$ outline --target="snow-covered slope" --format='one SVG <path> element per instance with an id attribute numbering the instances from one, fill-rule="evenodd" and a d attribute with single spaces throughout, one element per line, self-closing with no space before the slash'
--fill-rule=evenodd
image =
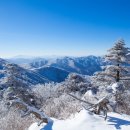
<path id="1" fill-rule="evenodd" d="M 61 82 L 65 80 L 69 74 L 70 73 L 65 70 L 59 68 L 47 66 L 45 67 L 43 67 L 34 69 L 33 73 L 34 72 L 36 72 L 36 73 L 41 75 L 42 76 L 46 77 L 49 81 L 57 82 Z"/>
<path id="2" fill-rule="evenodd" d="M 11 82 L 18 81 L 16 82 L 22 83 L 26 86 L 40 83 L 45 83 L 50 81 L 47 78 L 40 75 L 35 72 L 34 72 L 30 70 L 25 69 L 15 64 L 11 64 L 5 60 L 1 59 L 0 60 L 0 86 L 4 87 L 8 86 Z"/>
<path id="3" fill-rule="evenodd" d="M 12 63 L 10 63 L 3 59 L 0 59 L 0 86 L 1 84 L 2 88 L 8 86 L 9 86 L 9 82 L 14 82 L 12 81 L 14 80 L 20 83 L 24 83 L 25 87 L 27 84 L 27 86 L 31 85 L 40 84 L 40 83 L 42 84 L 50 82 L 60 82 L 64 81 L 67 76 L 68 76 L 69 72 L 68 72 L 65 70 L 59 68 L 53 67 L 43 67 L 32 69 L 26 69 L 22 67 L 19 66 L 19 65 Z M 11 77 L 13 77 L 13 80 L 12 79 Z"/>
<path id="4" fill-rule="evenodd" d="M 122 115 L 115 113 L 108 113 L 108 117 L 106 121 L 104 120 L 103 116 L 99 116 L 97 115 L 91 114 L 87 111 L 86 110 L 82 110 L 74 116 L 73 115 L 70 119 L 64 120 L 59 120 L 53 119 L 53 122 L 51 122 L 47 124 L 42 124 L 42 125 L 38 127 L 37 124 L 37 123 L 32 124 L 29 128 L 28 130 L 130 130 L 130 117 L 126 115 Z"/>

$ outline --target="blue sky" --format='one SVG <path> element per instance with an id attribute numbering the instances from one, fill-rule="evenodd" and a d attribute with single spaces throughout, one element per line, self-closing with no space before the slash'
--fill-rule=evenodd
<path id="1" fill-rule="evenodd" d="M 106 50 L 110 48 L 114 43 L 114 42 L 120 38 L 124 38 L 127 46 L 130 47 L 130 0 L 0 0 L 0 57 L 11 57 L 17 55 L 43 56 L 46 55 L 67 55 L 74 56 L 97 55 L 102 55 L 106 53 Z"/>

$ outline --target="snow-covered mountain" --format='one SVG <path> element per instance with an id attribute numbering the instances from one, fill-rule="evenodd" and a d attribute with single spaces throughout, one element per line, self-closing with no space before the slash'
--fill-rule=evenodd
<path id="1" fill-rule="evenodd" d="M 43 84 L 44 83 L 53 82 L 51 81 L 55 82 L 59 82 L 64 81 L 64 79 L 68 76 L 69 72 L 65 71 L 65 70 L 54 67 L 43 67 L 35 69 L 26 69 L 16 64 L 10 63 L 7 61 L 3 59 L 0 59 L 0 83 L 1 87 L 5 87 L 15 83 L 21 85 L 26 86 L 33 85 L 41 83 Z"/>
<path id="2" fill-rule="evenodd" d="M 7 59 L 7 61 L 4 60 L 0 62 L 0 67 L 2 70 L 3 71 L 5 67 L 3 67 L 10 63 L 18 69 L 20 74 L 25 77 L 24 81 L 33 84 L 51 82 L 51 81 L 56 82 L 61 82 L 65 80 L 69 73 L 76 73 L 86 75 L 93 75 L 96 71 L 100 71 L 101 70 L 101 66 L 105 65 L 106 63 L 102 57 L 91 56 L 88 56 L 84 57 L 55 57 L 37 58 L 17 58 Z M 5 71 L 3 72 L 1 72 L 0 77 L 6 77 L 5 75 Z M 8 67 L 5 68 L 8 70 Z M 16 65 L 17 64 L 19 65 Z M 3 82 L 3 79 L 2 80 Z"/>
<path id="3" fill-rule="evenodd" d="M 74 72 L 87 75 L 91 75 L 95 72 L 101 70 L 101 65 L 105 64 L 104 63 L 104 62 L 103 58 L 94 56 L 89 56 L 85 57 L 64 57 L 60 58 L 48 59 L 40 59 L 36 60 L 31 63 L 30 64 L 31 67 L 36 68 L 42 67 L 44 66 L 57 67 L 65 70 L 69 72 Z"/>
<path id="4" fill-rule="evenodd" d="M 7 86 L 5 85 L 12 83 L 10 82 L 14 83 L 14 81 L 18 81 L 16 82 L 19 83 L 17 82 L 22 83 L 26 86 L 27 85 L 31 85 L 41 83 L 45 83 L 50 81 L 47 78 L 40 75 L 30 70 L 28 70 L 19 66 L 15 64 L 11 64 L 5 60 L 1 59 L 0 60 L 0 85 L 3 86 Z"/>
<path id="5" fill-rule="evenodd" d="M 107 63 L 103 60 L 105 59 L 101 57 L 91 56 L 88 56 L 84 57 L 57 57 L 57 58 L 55 57 L 51 58 L 53 57 L 43 58 L 37 58 L 26 60 L 28 59 L 18 59 L 20 58 L 13 60 L 15 59 L 9 59 L 9 61 L 15 63 L 19 64 L 24 67 L 26 68 L 33 69 L 31 68 L 35 69 L 43 67 L 47 67 L 46 66 L 51 69 L 51 67 L 55 67 L 60 69 L 65 70 L 69 72 L 75 72 L 81 74 L 87 75 L 91 75 L 97 71 L 100 71 L 101 70 L 101 66 L 106 64 Z"/>
<path id="6" fill-rule="evenodd" d="M 46 66 L 43 67 L 34 69 L 33 73 L 34 72 L 36 72 L 36 73 L 45 77 L 48 79 L 49 79 L 49 81 L 57 82 L 61 82 L 65 80 L 69 74 L 69 72 L 65 70 L 58 68 L 50 66 L 48 66 L 44 67 Z"/>

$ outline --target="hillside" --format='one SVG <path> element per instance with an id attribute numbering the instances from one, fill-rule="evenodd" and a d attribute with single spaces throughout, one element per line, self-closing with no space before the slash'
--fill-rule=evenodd
<path id="1" fill-rule="evenodd" d="M 64 81 L 67 76 L 70 73 L 65 70 L 59 68 L 53 67 L 44 67 L 32 69 L 27 69 L 19 66 L 19 65 L 12 63 L 9 62 L 3 59 L 0 59 L 0 84 L 2 88 L 8 86 L 15 83 L 12 82 L 16 81 L 15 82 L 19 83 L 24 86 L 28 86 L 38 84 L 42 84 L 50 82 L 60 82 Z"/>
<path id="2" fill-rule="evenodd" d="M 1 87 L 5 87 L 9 85 L 11 85 L 11 82 L 13 85 L 15 81 L 16 82 L 18 83 L 18 81 L 21 85 L 23 84 L 24 86 L 35 85 L 33 84 L 44 83 L 48 82 L 50 81 L 46 78 L 34 72 L 23 68 L 15 64 L 12 64 L 6 61 L 7 60 L 0 59 L 0 83 Z"/>
<path id="3" fill-rule="evenodd" d="M 49 81 L 57 82 L 61 82 L 65 80 L 69 74 L 70 73 L 65 70 L 59 68 L 48 66 L 45 67 L 37 68 L 32 71 L 35 72 L 40 75 L 46 77 L 48 80 L 49 78 Z"/>

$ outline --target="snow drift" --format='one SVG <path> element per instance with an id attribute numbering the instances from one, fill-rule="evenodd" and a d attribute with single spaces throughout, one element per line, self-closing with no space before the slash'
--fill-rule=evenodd
<path id="1" fill-rule="evenodd" d="M 100 116 L 93 114 L 92 114 L 85 110 L 82 110 L 74 116 L 71 116 L 70 119 L 64 120 L 59 120 L 53 119 L 53 122 L 49 122 L 48 124 L 42 124 L 41 126 L 37 126 L 37 123 L 33 123 L 29 128 L 28 130 L 100 130 L 105 128 L 105 130 L 130 130 L 130 117 L 126 115 L 122 115 L 115 113 L 108 113 L 108 117 L 106 121 L 105 121 L 103 116 L 100 115 Z"/>

